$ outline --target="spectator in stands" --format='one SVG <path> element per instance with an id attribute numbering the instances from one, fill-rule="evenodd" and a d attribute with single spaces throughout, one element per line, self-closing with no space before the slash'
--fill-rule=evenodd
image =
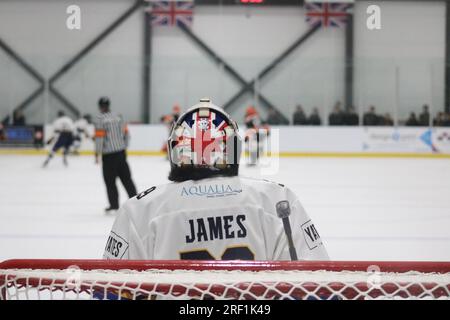
<path id="1" fill-rule="evenodd" d="M 406 121 L 405 125 L 408 126 L 418 126 L 419 124 L 419 122 L 417 118 L 415 113 L 413 112 L 411 112 L 409 117 Z"/>
<path id="2" fill-rule="evenodd" d="M 26 122 L 25 117 L 23 113 L 20 109 L 16 110 L 15 110 L 13 114 L 13 126 L 22 126 L 26 125 Z"/>
<path id="3" fill-rule="evenodd" d="M 341 108 L 341 104 L 338 100 L 335 105 L 332 112 L 329 116 L 329 125 L 344 125 L 344 114 Z"/>
<path id="4" fill-rule="evenodd" d="M 442 126 L 446 127 L 450 127 L 450 114 L 449 112 L 445 112 L 443 115 L 443 117 Z"/>
<path id="5" fill-rule="evenodd" d="M 266 121 L 265 123 L 272 125 L 279 125 L 283 124 L 283 121 L 278 113 L 275 109 L 270 109 L 268 112 L 268 116 Z"/>
<path id="6" fill-rule="evenodd" d="M 9 114 L 2 120 L 1 124 L 4 126 L 8 126 L 10 124 L 10 120 L 11 118 Z"/>
<path id="7" fill-rule="evenodd" d="M 442 126 L 443 124 L 444 117 L 444 113 L 442 112 L 438 112 L 436 116 L 433 120 L 433 126 Z"/>
<path id="8" fill-rule="evenodd" d="M 430 119 L 429 106 L 425 104 L 424 106 L 423 104 L 423 110 L 421 114 L 419 116 L 419 125 L 422 126 L 429 126 L 430 124 Z"/>
<path id="9" fill-rule="evenodd" d="M 308 124 L 311 125 L 321 125 L 321 119 L 319 113 L 319 111 L 317 107 L 314 107 L 310 116 L 308 120 Z"/>
<path id="10" fill-rule="evenodd" d="M 370 105 L 369 111 L 364 114 L 363 119 L 363 125 L 366 126 L 375 126 L 379 125 L 379 117 L 376 113 L 375 111 L 375 107 L 372 105 L 371 107 Z"/>
<path id="11" fill-rule="evenodd" d="M 296 109 L 293 115 L 293 125 L 304 125 L 308 124 L 308 122 L 305 114 L 301 105 L 298 105 L 297 104 Z"/>
<path id="12" fill-rule="evenodd" d="M 359 117 L 357 113 L 355 112 L 355 108 L 352 106 L 348 108 L 348 109 L 344 114 L 344 124 L 347 125 L 351 126 L 355 126 L 359 125 Z"/>
<path id="13" fill-rule="evenodd" d="M 387 126 L 393 126 L 394 124 L 393 120 L 390 114 L 388 113 L 387 113 L 382 117 L 380 125 Z"/>

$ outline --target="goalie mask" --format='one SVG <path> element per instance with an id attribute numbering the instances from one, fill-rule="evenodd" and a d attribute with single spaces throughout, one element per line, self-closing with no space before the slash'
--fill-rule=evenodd
<path id="1" fill-rule="evenodd" d="M 173 181 L 182 181 L 190 179 L 199 179 L 216 174 L 233 175 L 237 175 L 240 156 L 241 154 L 241 140 L 238 133 L 238 129 L 237 125 L 224 110 L 216 106 L 208 99 L 202 99 L 199 103 L 195 105 L 179 117 L 172 127 L 168 141 L 169 158 L 171 163 L 171 172 L 169 179 Z M 183 177 L 177 177 L 175 176 L 183 171 Z"/>

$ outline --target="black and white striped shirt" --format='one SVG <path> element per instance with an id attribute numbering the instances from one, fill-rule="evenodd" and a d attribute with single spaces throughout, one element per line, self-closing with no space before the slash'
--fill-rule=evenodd
<path id="1" fill-rule="evenodd" d="M 126 126 L 120 116 L 114 115 L 110 112 L 106 112 L 98 116 L 95 123 L 96 135 L 95 133 L 96 141 L 96 154 L 108 154 L 117 152 L 125 150 L 127 146 L 128 138 L 128 134 Z"/>

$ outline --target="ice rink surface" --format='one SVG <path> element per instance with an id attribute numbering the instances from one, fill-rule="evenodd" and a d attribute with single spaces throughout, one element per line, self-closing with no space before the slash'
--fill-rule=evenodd
<path id="1" fill-rule="evenodd" d="M 421 260 L 450 261 L 450 161 L 446 159 L 372 158 L 281 158 L 278 174 L 263 177 L 284 184 L 295 191 L 317 227 L 332 260 Z M 64 167 L 60 157 L 56 157 L 45 170 L 40 168 L 45 156 L 0 155 L 0 260 L 19 258 L 101 258 L 108 234 L 115 216 L 106 216 L 102 211 L 107 205 L 106 193 L 101 174 L 101 167 L 95 164 L 92 156 L 69 157 L 69 168 Z M 135 182 L 140 191 L 157 184 L 166 183 L 169 165 L 163 157 L 130 156 L 129 161 Z M 261 169 L 242 166 L 241 175 L 261 177 Z M 121 202 L 126 200 L 124 189 L 120 186 Z"/>

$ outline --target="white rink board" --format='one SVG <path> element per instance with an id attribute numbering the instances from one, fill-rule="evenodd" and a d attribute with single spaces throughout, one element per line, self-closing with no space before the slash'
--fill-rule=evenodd
<path id="1" fill-rule="evenodd" d="M 315 126 L 271 126 L 273 142 L 278 146 L 273 152 L 309 153 L 371 153 L 382 152 L 391 153 L 450 154 L 450 128 L 404 127 L 357 127 L 339 126 L 335 127 Z M 128 126 L 130 135 L 129 146 L 130 151 L 156 152 L 161 150 L 167 139 L 169 129 L 163 125 L 143 125 L 133 124 Z M 94 151 L 94 144 L 92 140 L 84 139 L 80 150 L 87 151 Z M 51 134 L 51 126 L 47 125 L 46 130 L 46 141 Z M 240 134 L 244 137 L 245 131 L 241 125 Z"/>

